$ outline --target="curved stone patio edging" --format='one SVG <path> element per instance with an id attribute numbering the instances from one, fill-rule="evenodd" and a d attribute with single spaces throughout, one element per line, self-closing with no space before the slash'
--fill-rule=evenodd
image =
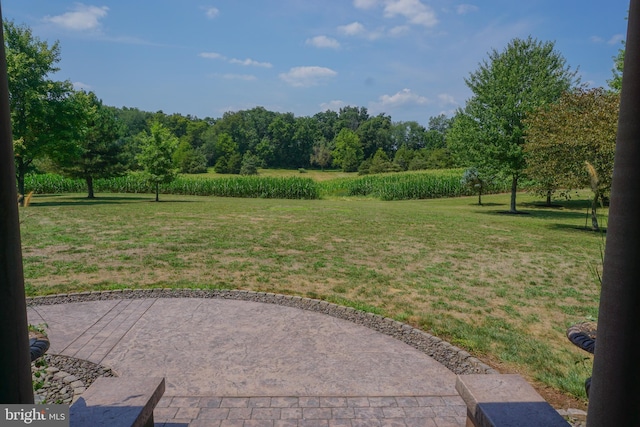
<path id="1" fill-rule="evenodd" d="M 494 374 L 498 372 L 463 350 L 432 335 L 408 325 L 389 318 L 324 301 L 296 296 L 241 290 L 212 290 L 190 289 L 156 288 L 135 290 L 131 289 L 86 292 L 33 297 L 27 298 L 27 305 L 31 306 L 118 299 L 163 298 L 211 298 L 258 302 L 280 305 L 321 313 L 358 324 L 399 340 L 409 345 L 434 359 L 456 374 Z"/>

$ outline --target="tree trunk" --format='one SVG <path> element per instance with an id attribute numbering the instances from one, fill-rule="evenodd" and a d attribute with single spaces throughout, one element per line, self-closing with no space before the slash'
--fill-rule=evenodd
<path id="1" fill-rule="evenodd" d="M 159 184 L 160 183 L 156 182 L 155 200 L 157 203 L 159 200 Z"/>
<path id="2" fill-rule="evenodd" d="M 478 205 L 480 206 L 482 205 L 481 198 L 483 186 L 481 182 L 479 185 L 478 201 Z"/>
<path id="3" fill-rule="evenodd" d="M 93 180 L 92 176 L 88 176 L 87 175 L 86 180 L 88 191 L 88 198 L 90 199 L 94 199 L 95 197 L 94 193 Z"/>
<path id="4" fill-rule="evenodd" d="M 517 174 L 514 174 L 512 178 L 511 193 L 510 208 L 510 212 L 513 213 L 517 213 L 516 205 L 516 201 L 517 187 L 518 178 Z"/>
<path id="5" fill-rule="evenodd" d="M 547 191 L 546 200 L 546 206 L 549 207 L 551 206 L 551 190 L 549 190 Z"/>
<path id="6" fill-rule="evenodd" d="M 16 169 L 12 139 L 4 35 L 0 27 L 0 344 L 0 403 L 5 404 L 34 404 L 34 399 L 31 372 L 27 318 L 18 207 L 16 203 L 17 198 L 16 183 Z M 0 9 L 0 22 L 2 22 L 2 14 Z M 24 192 L 24 184 L 20 189 Z"/>

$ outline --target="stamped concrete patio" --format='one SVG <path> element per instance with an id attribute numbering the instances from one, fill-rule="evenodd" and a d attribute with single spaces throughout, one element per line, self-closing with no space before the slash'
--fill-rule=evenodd
<path id="1" fill-rule="evenodd" d="M 120 376 L 166 377 L 166 392 L 154 413 L 157 426 L 385 426 L 465 426 L 466 407 L 455 390 L 456 375 L 422 352 L 396 339 L 355 323 L 316 312 L 280 305 L 224 299 L 180 298 L 138 298 L 97 300 L 45 305 L 33 304 L 28 307 L 29 323 L 47 323 L 51 344 L 50 353 L 85 359 L 110 368 Z"/>

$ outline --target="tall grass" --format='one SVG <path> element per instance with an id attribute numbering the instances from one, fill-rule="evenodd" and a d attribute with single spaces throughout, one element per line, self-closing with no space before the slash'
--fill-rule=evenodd
<path id="1" fill-rule="evenodd" d="M 298 177 L 286 177 L 280 178 L 268 177 L 239 176 L 217 179 L 201 179 L 189 177 L 180 177 L 168 184 L 160 185 L 160 192 L 164 194 L 251 198 L 310 199 L 318 199 L 320 196 L 319 185 L 311 179 Z M 83 192 L 87 190 L 84 180 L 64 178 L 53 174 L 28 175 L 25 180 L 25 187 L 39 194 L 72 193 Z M 94 188 L 95 192 L 112 193 L 152 193 L 156 190 L 139 174 L 130 174 L 122 177 L 94 180 Z"/>

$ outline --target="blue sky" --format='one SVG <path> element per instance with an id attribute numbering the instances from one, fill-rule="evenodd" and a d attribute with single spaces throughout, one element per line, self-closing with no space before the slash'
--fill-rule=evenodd
<path id="1" fill-rule="evenodd" d="M 76 87 L 94 91 L 107 105 L 135 107 L 149 111 L 189 114 L 201 117 L 220 117 L 223 113 L 262 106 L 270 110 L 305 116 L 348 105 L 367 107 L 370 114 L 388 113 L 394 121 L 414 120 L 426 125 L 430 117 L 443 113 L 450 115 L 472 95 L 464 81 L 493 48 L 501 52 L 512 38 L 532 36 L 542 41 L 554 41 L 556 48 L 589 86 L 605 86 L 612 75 L 613 60 L 626 34 L 628 0 L 526 0 L 483 0 L 127 0 L 77 1 L 57 0 L 3 0 L 2 7 L 3 18 L 27 25 L 43 40 L 60 42 L 62 59 L 56 79 L 72 81 Z"/>

